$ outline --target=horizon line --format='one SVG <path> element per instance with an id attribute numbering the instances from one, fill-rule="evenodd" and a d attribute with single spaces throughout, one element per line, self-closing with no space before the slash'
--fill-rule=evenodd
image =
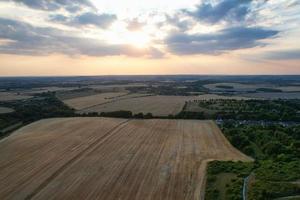
<path id="1" fill-rule="evenodd" d="M 123 76 L 300 76 L 300 74 L 108 74 L 104 75 L 24 75 L 3 75 L 5 76 L 0 75 L 0 78 L 29 78 L 42 77 L 40 78 L 47 77 L 104 77 Z"/>

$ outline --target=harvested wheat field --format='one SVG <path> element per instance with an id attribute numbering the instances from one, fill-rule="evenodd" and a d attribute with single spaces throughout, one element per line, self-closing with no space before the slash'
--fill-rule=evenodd
<path id="1" fill-rule="evenodd" d="M 115 98 L 117 98 L 121 96 L 128 94 L 126 93 L 121 92 L 119 93 L 104 93 L 93 95 L 86 96 L 82 97 L 73 98 L 65 100 L 62 101 L 69 106 L 78 110 L 86 108 L 97 105 L 102 105 L 100 104 L 106 103 L 111 101 Z"/>
<path id="2" fill-rule="evenodd" d="M 153 96 L 155 95 L 150 96 L 146 96 L 143 94 L 131 94 L 127 97 L 125 96 L 121 98 L 118 98 L 114 101 L 108 102 L 104 104 L 99 104 L 87 107 L 80 110 L 79 113 L 83 113 L 96 112 L 100 113 L 103 112 L 110 112 L 123 110 L 130 111 L 135 114 L 142 113 L 144 114 L 151 113 L 155 116 L 167 116 L 171 114 L 174 115 L 178 114 L 183 108 L 186 102 L 188 101 L 210 99 L 249 99 L 245 97 L 222 96 L 218 95 L 210 94 L 194 96 L 169 96 L 161 95 Z"/>
<path id="3" fill-rule="evenodd" d="M 209 160 L 231 160 L 252 161 L 249 157 L 245 156 L 230 145 L 214 122 L 210 121 L 184 120 L 133 120 L 106 118 L 59 118 L 38 121 L 20 129 L 0 142 L 0 199 L 68 199 L 139 200 L 143 199 L 154 200 L 191 200 L 202 199 L 206 165 Z"/>
<path id="4" fill-rule="evenodd" d="M 175 115 L 181 111 L 184 105 L 186 100 L 190 99 L 189 97 L 179 96 L 145 96 L 141 97 L 122 99 L 118 101 L 114 101 L 109 103 L 92 106 L 88 108 L 80 110 L 80 113 L 97 112 L 110 112 L 123 110 L 130 111 L 135 114 L 140 113 L 145 113 L 143 114 L 151 113 L 155 116 L 167 116 L 171 114 Z"/>

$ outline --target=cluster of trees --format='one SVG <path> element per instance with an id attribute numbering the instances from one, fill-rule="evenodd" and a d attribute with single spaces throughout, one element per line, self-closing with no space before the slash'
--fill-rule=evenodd
<path id="1" fill-rule="evenodd" d="M 256 159 L 254 163 L 226 162 L 215 161 L 209 164 L 208 173 L 206 195 L 206 199 L 225 199 L 220 197 L 220 190 L 218 187 L 219 183 L 225 180 L 218 180 L 219 174 L 226 173 L 234 174 L 232 181 L 226 184 L 226 199 L 242 199 L 242 187 L 244 178 L 248 176 L 252 172 L 254 179 L 250 184 L 248 195 L 248 199 L 253 200 L 262 200 L 295 195 L 300 195 L 300 186 L 293 182 L 300 179 L 300 125 L 285 127 L 278 125 L 261 126 L 257 125 L 244 125 L 234 124 L 231 120 L 231 123 L 225 123 L 222 128 L 224 134 L 235 147 Z"/>
<path id="2" fill-rule="evenodd" d="M 256 159 L 252 169 L 255 176 L 255 181 L 251 185 L 248 195 L 249 200 L 272 199 L 292 195 L 300 195 L 300 186 L 292 182 L 300 179 L 300 125 L 284 127 L 276 124 L 267 126 L 255 125 L 245 125 L 235 124 L 231 121 L 230 123 L 224 123 L 222 127 L 223 132 L 225 135 L 234 146 L 240 150 Z"/>
<path id="3" fill-rule="evenodd" d="M 185 111 L 181 111 L 181 112 L 174 116 L 170 115 L 169 114 L 169 118 L 180 119 L 206 119 L 206 118 L 203 112 L 197 112 Z"/>
<path id="4" fill-rule="evenodd" d="M 16 118 L 22 119 L 23 122 L 27 123 L 35 121 L 41 119 L 45 118 L 58 117 L 69 117 L 76 116 L 74 109 L 72 109 L 65 105 L 65 104 L 55 97 L 54 93 L 50 92 L 46 92 L 48 93 L 43 93 L 39 95 L 35 98 L 20 102 L 19 101 L 15 102 L 13 106 L 16 111 L 14 114 Z"/>
<path id="5" fill-rule="evenodd" d="M 240 162 L 225 161 L 225 162 L 218 161 L 214 161 L 209 163 L 207 173 L 207 178 L 205 198 L 207 200 L 238 200 L 242 199 L 242 194 L 241 192 L 243 188 L 243 184 L 244 178 L 248 176 L 251 172 L 253 170 L 254 164 L 250 162 L 246 163 Z M 221 178 L 223 174 L 227 174 L 228 179 Z M 225 187 L 220 187 L 219 182 L 225 183 Z M 223 195 L 220 194 L 223 193 Z"/>
<path id="6" fill-rule="evenodd" d="M 36 97 L 31 99 L 18 101 L 8 102 L 4 102 L 0 104 L 12 108 L 16 111 L 12 113 L 0 114 L 0 130 L 16 123 L 21 122 L 25 125 L 32 122 L 45 118 L 60 117 L 71 117 L 76 116 L 75 111 L 67 106 L 55 97 L 54 93 L 48 92 L 36 96 Z M 6 134 L 5 132 L 1 134 Z"/>
<path id="7" fill-rule="evenodd" d="M 292 126 L 284 127 L 280 125 L 270 125 L 266 126 L 258 125 L 237 125 L 232 122 L 225 122 L 222 127 L 224 133 L 234 146 L 249 155 L 255 158 L 262 159 L 278 159 L 287 161 L 291 161 L 295 159 L 300 159 L 300 125 L 296 126 Z"/>
<path id="8" fill-rule="evenodd" d="M 255 178 L 250 184 L 251 186 L 248 192 L 248 199 L 253 200 L 262 200 L 300 194 L 300 186 L 292 182 L 300 179 L 300 125 L 286 126 L 279 125 L 278 121 L 287 121 L 300 122 L 300 117 L 299 113 L 300 107 L 300 100 L 223 100 L 202 100 L 197 102 L 201 108 L 205 108 L 201 114 L 205 117 L 215 119 L 221 118 L 233 120 L 225 120 L 221 127 L 223 132 L 230 142 L 237 148 L 255 159 L 254 165 L 247 164 L 224 162 L 214 162 L 208 165 L 208 183 L 206 199 L 221 199 L 220 195 L 221 193 L 217 186 L 221 184 L 217 183 L 225 180 L 218 180 L 219 175 L 223 173 L 230 173 L 237 176 L 231 182 L 226 184 L 226 195 L 225 199 L 242 199 L 242 186 L 244 178 L 252 172 Z M 272 123 L 262 125 L 248 124 L 240 124 L 237 120 L 253 120 L 272 121 Z M 215 112 L 206 113 L 207 109 Z"/>
<path id="9" fill-rule="evenodd" d="M 300 187 L 295 184 L 287 182 L 280 182 L 266 181 L 258 179 L 254 182 L 256 183 L 251 186 L 251 190 L 249 192 L 248 199 L 251 200 L 270 200 L 275 199 L 279 197 L 286 197 L 290 196 L 299 195 L 300 193 Z"/>
<path id="10" fill-rule="evenodd" d="M 280 120 L 283 121 L 300 121 L 300 112 L 299 114 L 300 106 L 300 101 L 296 99 L 292 100 L 241 100 L 219 99 L 214 100 L 203 100 L 197 101 L 199 107 L 204 108 L 210 112 L 203 111 L 203 115 L 208 118 L 213 119 L 217 119 L 219 118 L 224 119 L 247 120 L 253 120 L 276 121 Z"/>

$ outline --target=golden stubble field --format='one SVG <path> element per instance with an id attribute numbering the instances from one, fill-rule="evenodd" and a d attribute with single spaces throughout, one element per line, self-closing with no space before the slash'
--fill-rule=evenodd
<path id="1" fill-rule="evenodd" d="M 174 115 L 178 114 L 182 109 L 187 101 L 199 100 L 218 99 L 248 99 L 245 97 L 234 97 L 211 94 L 200 95 L 196 96 L 177 96 L 155 95 L 144 94 L 134 93 L 130 94 L 122 93 L 101 93 L 101 94 L 75 98 L 64 100 L 63 99 L 64 103 L 71 107 L 76 109 L 80 113 L 99 112 L 97 113 L 106 112 L 110 112 L 123 110 L 127 111 L 131 111 L 135 114 L 142 113 L 144 114 L 151 113 L 155 116 L 167 116 L 171 114 Z"/>
<path id="2" fill-rule="evenodd" d="M 71 199 L 139 200 L 143 199 L 156 200 L 193 200 L 202 199 L 204 193 L 206 163 L 211 160 L 232 160 L 251 161 L 252 159 L 246 156 L 231 146 L 213 121 L 181 120 L 164 120 L 160 119 L 142 120 L 135 120 L 104 118 L 58 118 L 38 121 L 20 129 L 0 142 L 0 199 Z"/>
<path id="3" fill-rule="evenodd" d="M 143 114 L 151 113 L 156 116 L 167 116 L 171 114 L 175 115 L 181 111 L 186 101 L 193 97 L 175 96 L 162 96 L 150 96 L 138 97 L 123 99 L 107 103 L 89 107 L 81 110 L 78 112 L 80 113 L 99 112 L 97 113 L 106 112 L 110 112 L 123 110 L 130 111 L 135 114 L 140 113 L 145 113 Z"/>
<path id="4" fill-rule="evenodd" d="M 72 99 L 63 100 L 63 102 L 69 106 L 78 110 L 84 109 L 90 107 L 96 106 L 97 105 L 101 105 L 101 104 L 110 102 L 119 97 L 126 95 L 128 93 L 120 92 L 115 93 L 111 92 L 113 93 L 102 93 L 94 95 L 87 96 L 81 97 L 72 98 Z"/>

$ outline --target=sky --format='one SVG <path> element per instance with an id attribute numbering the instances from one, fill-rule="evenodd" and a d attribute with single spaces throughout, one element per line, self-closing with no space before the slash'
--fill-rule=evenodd
<path id="1" fill-rule="evenodd" d="M 176 74 L 226 74 L 230 75 L 243 74 L 300 74 L 300 0 L 294 0 L 162 0 L 49 0 L 0 0 L 0 76 L 46 76 L 101 75 Z"/>

